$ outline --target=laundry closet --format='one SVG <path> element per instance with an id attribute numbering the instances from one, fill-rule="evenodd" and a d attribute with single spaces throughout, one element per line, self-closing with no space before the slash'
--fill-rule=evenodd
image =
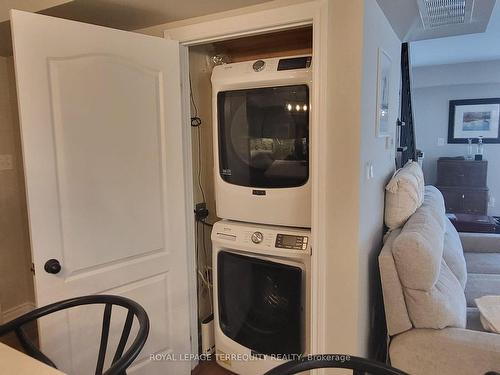
<path id="1" fill-rule="evenodd" d="M 257 28 L 256 20 L 250 22 L 257 29 L 233 33 L 218 24 L 210 42 L 184 44 L 183 38 L 160 38 L 20 11 L 12 11 L 12 31 L 24 168 L 37 307 L 78 295 L 106 293 L 132 298 L 147 309 L 152 329 L 146 349 L 137 360 L 138 372 L 187 373 L 193 364 L 185 361 L 151 362 L 147 353 L 208 353 L 215 350 L 219 364 L 241 374 L 263 373 L 286 359 L 274 359 L 275 354 L 291 356 L 312 351 L 311 295 L 311 205 L 312 188 L 311 145 L 316 145 L 318 107 L 319 90 L 312 77 L 321 74 L 313 52 L 313 23 L 317 21 L 317 7 L 306 3 L 291 7 L 288 17 Z M 100 309 L 62 320 L 56 317 L 39 322 L 40 344 L 68 373 L 77 368 L 85 371 L 93 352 L 79 353 L 78 347 L 93 347 Z M 221 35 L 247 35 L 243 37 L 225 38 Z"/>
<path id="2" fill-rule="evenodd" d="M 308 352 L 310 345 L 311 184 L 309 162 L 312 128 L 311 104 L 312 84 L 312 26 L 307 26 L 189 47 L 189 69 L 192 160 L 196 241 L 198 308 L 200 327 L 200 349 L 203 354 L 213 351 L 214 340 L 218 363 L 236 373 L 257 374 L 278 365 L 273 355 L 294 355 Z M 245 361 L 234 360 L 236 355 L 244 355 Z"/>

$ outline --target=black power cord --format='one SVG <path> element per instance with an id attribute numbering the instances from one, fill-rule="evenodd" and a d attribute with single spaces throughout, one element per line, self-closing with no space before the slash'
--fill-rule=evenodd
<path id="1" fill-rule="evenodd" d="M 189 77 L 190 95 L 190 99 L 194 112 L 194 116 L 191 117 L 191 126 L 197 128 L 197 137 L 198 159 L 198 167 L 197 180 L 200 191 L 202 195 L 202 203 L 206 203 L 205 192 L 204 192 L 201 180 L 202 167 L 201 148 L 201 130 L 200 128 L 202 124 L 202 120 L 198 115 L 198 108 L 194 99 L 191 80 L 191 76 Z"/>
<path id="2" fill-rule="evenodd" d="M 194 210 L 196 225 L 196 252 L 197 274 L 199 280 L 198 287 L 200 282 L 207 289 L 210 306 L 210 311 L 213 315 L 213 305 L 211 284 L 212 282 L 212 276 L 209 268 L 210 260 L 209 252 L 207 248 L 205 234 L 205 226 L 210 226 L 212 225 L 205 222 L 209 214 L 207 207 L 205 194 L 202 183 L 202 177 L 201 134 L 201 129 L 202 121 L 198 114 L 198 108 L 194 97 L 192 88 L 191 77 L 189 77 L 190 99 L 193 111 L 191 119 L 191 127 L 196 128 L 197 138 L 198 166 L 197 175 L 197 183 L 202 196 L 202 202 L 196 204 Z M 203 261 L 200 258 L 200 250 L 202 250 Z M 198 298 L 200 298 L 200 292 L 198 289 Z M 202 267 L 202 263 L 206 264 Z"/>

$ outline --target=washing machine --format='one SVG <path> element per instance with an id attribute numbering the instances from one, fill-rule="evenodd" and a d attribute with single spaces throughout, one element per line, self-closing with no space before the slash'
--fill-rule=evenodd
<path id="1" fill-rule="evenodd" d="M 268 226 L 223 220 L 215 223 L 211 235 L 213 247 L 214 297 L 214 320 L 216 359 L 219 365 L 238 374 L 250 375 L 254 374 L 259 375 L 290 359 L 295 359 L 301 354 L 308 353 L 310 346 L 310 273 L 311 239 L 309 230 L 274 226 Z"/>
<path id="2" fill-rule="evenodd" d="M 212 74 L 214 141 L 214 168 L 217 216 L 226 219 L 265 224 L 309 228 L 311 223 L 311 199 L 309 157 L 311 110 L 310 104 L 312 81 L 311 56 L 294 56 L 228 64 L 216 66 Z"/>

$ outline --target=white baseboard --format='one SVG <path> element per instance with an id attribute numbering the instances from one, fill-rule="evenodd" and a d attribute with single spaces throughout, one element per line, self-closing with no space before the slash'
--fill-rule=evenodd
<path id="1" fill-rule="evenodd" d="M 36 303 L 28 301 L 30 302 L 25 302 L 19 305 L 3 311 L 0 310 L 1 316 L 0 314 L 1 322 L 3 323 L 7 322 L 35 309 L 35 304 Z"/>

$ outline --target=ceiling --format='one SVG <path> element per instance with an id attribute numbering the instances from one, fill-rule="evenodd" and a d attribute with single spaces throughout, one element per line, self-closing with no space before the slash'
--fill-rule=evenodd
<path id="1" fill-rule="evenodd" d="M 401 40 L 413 42 L 411 48 L 413 66 L 423 66 L 500 59 L 500 1 L 490 0 L 474 0 L 473 21 L 467 25 L 454 25 L 426 30 L 423 26 L 416 0 L 376 0 Z M 8 55 L 12 53 L 9 18 L 9 10 L 13 8 L 126 30 L 134 30 L 173 21 L 234 9 L 266 2 L 271 0 L 189 0 L 185 1 L 171 0 L 0 0 L 0 55 Z"/>
<path id="2" fill-rule="evenodd" d="M 224 11 L 266 2 L 271 0 L 189 0 L 185 1 L 173 0 L 0 0 L 0 55 L 7 55 L 11 53 L 9 14 L 11 8 L 30 11 L 63 18 L 126 30 L 136 30 L 150 26 Z"/>
<path id="3" fill-rule="evenodd" d="M 496 0 L 466 0 L 474 3 L 471 23 L 459 24 L 425 29 L 423 24 L 417 3 L 417 0 L 376 0 L 389 21 L 395 32 L 402 41 L 412 41 L 423 40 L 474 33 L 481 33 L 485 31 L 489 22 L 491 13 Z"/>
<path id="4" fill-rule="evenodd" d="M 69 0 L 0 0 L 0 23 L 9 19 L 9 11 L 13 8 L 33 12 L 37 12 L 41 10 L 68 2 Z"/>
<path id="5" fill-rule="evenodd" d="M 390 22 L 393 29 L 402 41 L 411 42 L 410 50 L 412 66 L 423 66 L 494 60 L 500 59 L 500 0 L 466 0 L 473 3 L 472 12 L 470 23 L 449 25 L 440 27 L 424 28 L 417 2 L 424 0 L 376 0 Z M 451 0 L 443 0 L 440 4 L 453 1 Z"/>
<path id="6" fill-rule="evenodd" d="M 411 53 L 412 63 L 413 67 L 422 66 L 437 65 L 470 62 L 495 60 L 500 59 L 500 1 L 497 1 L 493 10 L 490 21 L 485 32 L 444 38 L 418 41 L 411 44 Z"/>

